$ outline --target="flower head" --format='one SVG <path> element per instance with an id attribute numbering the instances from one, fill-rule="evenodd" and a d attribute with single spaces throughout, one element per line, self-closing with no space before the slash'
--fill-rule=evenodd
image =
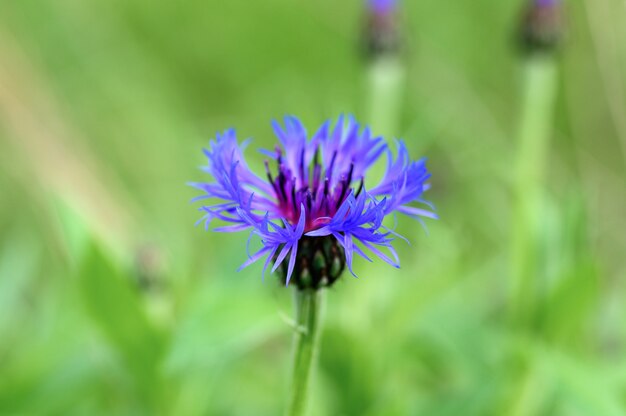
<path id="1" fill-rule="evenodd" d="M 373 12 L 377 14 L 386 14 L 394 12 L 397 7 L 398 0 L 367 0 L 368 8 Z"/>
<path id="2" fill-rule="evenodd" d="M 560 5 L 561 1 L 562 0 L 534 0 L 535 5 L 539 6 L 540 7 L 552 7 Z"/>
<path id="3" fill-rule="evenodd" d="M 525 52 L 535 53 L 554 52 L 561 42 L 565 31 L 561 0 L 530 0 L 527 5 L 520 29 L 520 42 L 522 47 Z"/>
<path id="4" fill-rule="evenodd" d="M 381 56 L 390 54 L 393 55 L 399 51 L 401 44 L 398 16 L 398 0 L 366 0 L 367 3 L 366 8 L 367 12 L 363 36 L 365 51 L 368 57 L 376 58 Z"/>
<path id="5" fill-rule="evenodd" d="M 246 231 L 260 238 L 263 247 L 247 259 L 241 269 L 265 257 L 263 272 L 273 263 L 272 272 L 280 267 L 286 284 L 292 281 L 300 288 L 331 285 L 340 275 L 346 265 L 351 273 L 354 253 L 370 261 L 366 250 L 395 267 L 399 267 L 399 260 L 391 243 L 398 234 L 383 224 L 384 218 L 397 212 L 417 218 L 424 217 L 437 218 L 431 210 L 412 205 L 418 203 L 429 204 L 422 200 L 422 194 L 428 187 L 426 182 L 430 175 L 425 166 L 425 160 L 412 161 L 403 142 L 398 140 L 396 155 L 383 139 L 373 135 L 368 127 L 363 128 L 350 116 L 346 122 L 343 116 L 333 125 L 328 120 L 310 137 L 297 117 L 285 117 L 283 125 L 272 122 L 279 143 L 274 150 L 260 150 L 266 157 L 266 177 L 262 178 L 250 170 L 242 153 L 249 141 L 239 143 L 232 128 L 217 136 L 204 151 L 209 164 L 202 169 L 213 177 L 214 183 L 191 183 L 204 193 L 193 201 L 211 199 L 220 201 L 200 208 L 204 215 L 199 222 L 204 222 L 206 229 L 215 218 L 227 224 L 214 229 L 221 232 Z M 366 187 L 365 176 L 374 163 L 384 155 L 387 159 L 387 170 L 378 184 L 370 188 Z"/>

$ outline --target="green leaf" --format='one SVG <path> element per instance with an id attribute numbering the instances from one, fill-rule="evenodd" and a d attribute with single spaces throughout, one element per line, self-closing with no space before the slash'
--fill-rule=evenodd
<path id="1" fill-rule="evenodd" d="M 80 270 L 79 279 L 80 291 L 88 312 L 111 346 L 119 356 L 134 382 L 137 392 L 145 404 L 154 403 L 158 395 L 159 379 L 158 368 L 163 351 L 163 339 L 150 323 L 142 306 L 138 295 L 134 289 L 129 278 L 120 273 L 100 249 L 92 245 L 88 250 Z"/>

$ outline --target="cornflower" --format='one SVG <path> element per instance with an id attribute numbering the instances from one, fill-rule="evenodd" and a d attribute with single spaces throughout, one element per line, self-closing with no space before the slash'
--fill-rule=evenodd
<path id="1" fill-rule="evenodd" d="M 260 150 L 266 156 L 264 177 L 258 176 L 248 166 L 243 153 L 250 140 L 239 143 L 234 129 L 226 130 L 210 142 L 209 148 L 204 150 L 209 164 L 202 169 L 213 177 L 214 182 L 190 184 L 204 193 L 193 200 L 217 199 L 221 201 L 199 208 L 205 215 L 198 221 L 207 227 L 216 219 L 227 223 L 214 229 L 219 232 L 249 231 L 248 246 L 252 237 L 259 237 L 263 247 L 247 257 L 240 270 L 264 258 L 263 277 L 270 264 L 272 272 L 280 268 L 285 285 L 293 283 L 300 289 L 317 289 L 332 285 L 347 267 L 354 276 L 353 261 L 355 254 L 372 262 L 368 252 L 394 267 L 399 268 L 398 256 L 392 245 L 395 237 L 406 239 L 384 224 L 384 218 L 400 213 L 422 221 L 420 217 L 437 218 L 432 206 L 421 197 L 430 186 L 426 183 L 430 176 L 423 159 L 412 161 L 403 141 L 397 141 L 395 154 L 383 138 L 374 136 L 369 127 L 361 128 L 354 118 L 340 116 L 334 126 L 327 120 L 311 137 L 297 117 L 286 116 L 283 125 L 273 121 L 273 128 L 280 144 L 273 150 Z M 366 186 L 367 171 L 384 155 L 387 159 L 387 169 L 379 183 L 371 187 Z"/>

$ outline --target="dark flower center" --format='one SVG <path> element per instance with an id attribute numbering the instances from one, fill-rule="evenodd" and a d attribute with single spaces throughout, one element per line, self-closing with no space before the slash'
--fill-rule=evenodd
<path id="1" fill-rule="evenodd" d="M 344 250 L 335 238 L 331 236 L 319 237 L 308 237 L 304 236 L 299 243 L 295 267 L 289 283 L 296 285 L 298 289 L 318 289 L 331 286 L 341 275 L 345 268 L 345 255 Z M 286 284 L 287 266 L 287 262 L 283 262 L 280 268 L 280 276 L 283 284 Z"/>

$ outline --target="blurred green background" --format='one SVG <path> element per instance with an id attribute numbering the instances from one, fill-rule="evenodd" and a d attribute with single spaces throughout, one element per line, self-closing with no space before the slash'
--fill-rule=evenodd
<path id="1" fill-rule="evenodd" d="M 259 265 L 235 272 L 245 260 L 245 234 L 214 234 L 192 226 L 200 215 L 188 201 L 198 193 L 184 183 L 210 180 L 197 167 L 205 163 L 201 150 L 217 130 L 235 126 L 241 138 L 254 137 L 247 157 L 258 167 L 263 157 L 251 149 L 273 144 L 270 120 L 294 113 L 312 130 L 324 120 L 348 112 L 368 124 L 378 103 L 372 89 L 372 69 L 359 48 L 365 13 L 361 1 L 294 1 L 0 0 L 0 414 L 72 414 L 281 415 L 287 389 L 292 329 L 285 320 L 291 314 L 290 293 L 271 278 L 261 282 Z M 396 122 L 372 127 L 376 133 L 405 139 L 413 157 L 427 156 L 433 176 L 427 198 L 436 204 L 441 221 L 428 221 L 428 236 L 415 221 L 400 218 L 400 228 L 413 244 L 397 243 L 402 269 L 356 261 L 358 280 L 346 275 L 328 294 L 320 363 L 313 387 L 313 415 L 626 415 L 625 297 L 626 247 L 626 8 L 622 0 L 568 0 L 568 38 L 557 58 L 558 90 L 549 141 L 539 230 L 532 246 L 536 260 L 530 302 L 521 302 L 523 321 L 511 319 L 512 278 L 511 249 L 516 161 L 525 66 L 513 43 L 523 1 L 405 1 L 400 13 L 405 40 L 400 62 L 404 72 Z"/>

